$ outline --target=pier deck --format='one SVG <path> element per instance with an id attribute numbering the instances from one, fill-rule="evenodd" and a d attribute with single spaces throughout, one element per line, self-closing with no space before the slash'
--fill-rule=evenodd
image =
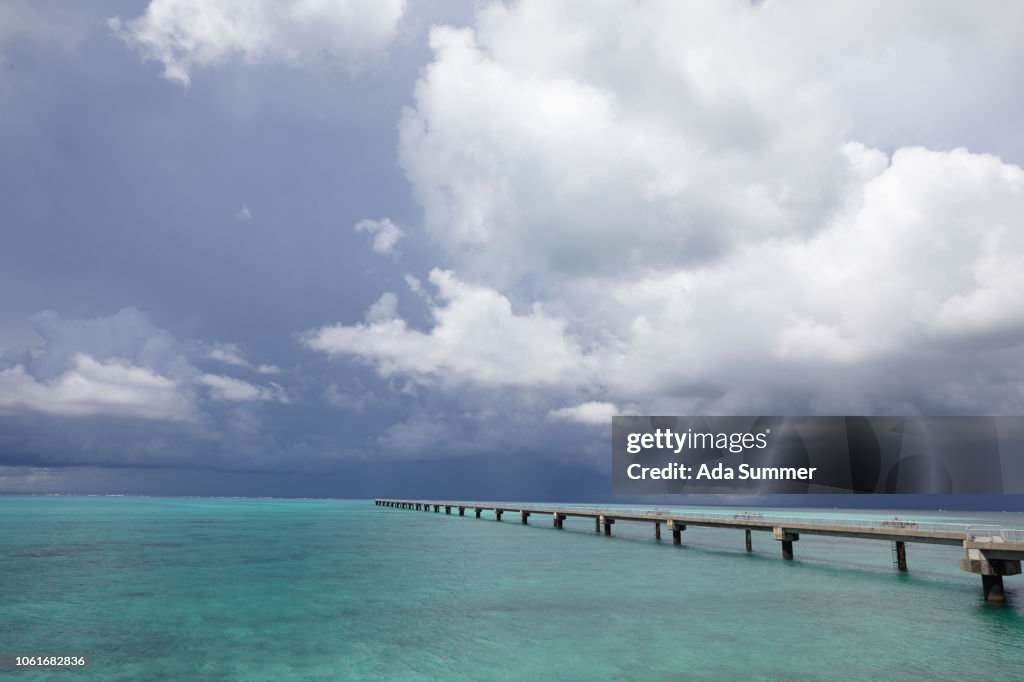
<path id="1" fill-rule="evenodd" d="M 894 564 L 901 571 L 907 571 L 906 542 L 961 546 L 965 551 L 960 563 L 961 569 L 981 575 L 986 601 L 1004 603 L 1003 576 L 1020 574 L 1024 551 L 1024 530 L 1005 529 L 998 526 L 916 521 L 909 519 L 834 519 L 797 516 L 763 515 L 758 513 L 692 512 L 677 510 L 635 510 L 592 507 L 439 500 L 414 500 L 381 498 L 375 500 L 375 505 L 402 509 L 451 513 L 454 508 L 461 517 L 469 509 L 480 519 L 483 512 L 491 512 L 499 522 L 504 514 L 517 515 L 523 525 L 534 515 L 550 517 L 555 528 L 562 528 L 565 518 L 594 519 L 595 531 L 610 535 L 616 521 L 654 524 L 654 538 L 660 540 L 662 523 L 672 532 L 673 544 L 681 544 L 681 534 L 687 526 L 725 528 L 745 531 L 746 549 L 752 550 L 751 531 L 771 532 L 774 540 L 780 541 L 783 559 L 794 558 L 793 545 L 802 534 L 887 541 L 891 543 Z"/>

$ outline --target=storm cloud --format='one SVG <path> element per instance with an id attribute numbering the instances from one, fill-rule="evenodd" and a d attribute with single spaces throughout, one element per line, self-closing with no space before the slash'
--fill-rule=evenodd
<path id="1" fill-rule="evenodd" d="M 1021 414 L 1024 408 L 1024 139 L 1021 135 L 1024 10 L 1019 4 L 743 2 L 486 2 L 471 13 L 462 3 L 353 2 L 152 2 L 57 6 L 17 1 L 0 10 L 0 178 L 4 187 L 0 261 L 0 488 L 29 490 L 97 484 L 106 469 L 118 490 L 146 470 L 351 477 L 347 494 L 373 494 L 387 483 L 353 474 L 354 467 L 432 463 L 426 487 L 465 466 L 507 477 L 509 459 L 550 463 L 605 474 L 610 414 Z"/>

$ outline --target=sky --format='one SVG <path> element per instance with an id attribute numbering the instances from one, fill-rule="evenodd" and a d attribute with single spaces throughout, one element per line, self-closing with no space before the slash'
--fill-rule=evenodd
<path id="1" fill-rule="evenodd" d="M 1022 415 L 1024 411 L 1024 5 L 1019 2 L 640 1 L 168 0 L 68 2 L 5 1 L 0 7 L 0 491 L 363 497 L 393 495 L 521 499 L 610 500 L 610 417 L 614 414 L 805 415 Z"/>

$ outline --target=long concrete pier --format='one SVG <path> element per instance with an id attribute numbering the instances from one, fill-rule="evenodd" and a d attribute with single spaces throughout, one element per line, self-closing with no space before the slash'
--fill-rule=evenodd
<path id="1" fill-rule="evenodd" d="M 891 545 L 893 564 L 900 571 L 908 571 L 906 543 L 918 543 L 960 546 L 965 551 L 960 563 L 961 569 L 981 576 L 983 592 L 987 602 L 1005 603 L 1003 576 L 1021 574 L 1021 562 L 1024 558 L 1024 530 L 1004 529 L 998 526 L 916 521 L 908 519 L 837 519 L 767 515 L 756 513 L 695 512 L 672 510 L 620 510 L 608 508 L 483 502 L 387 499 L 375 499 L 376 506 L 449 514 L 454 510 L 462 517 L 470 509 L 478 520 L 484 512 L 492 513 L 498 522 L 505 513 L 517 516 L 524 526 L 533 515 L 551 518 L 554 529 L 562 529 L 565 520 L 571 518 L 594 519 L 595 532 L 610 536 L 615 522 L 653 523 L 655 540 L 662 540 L 662 524 L 671 532 L 673 544 L 680 545 L 683 532 L 690 526 L 744 530 L 746 551 L 752 551 L 752 531 L 771 532 L 773 540 L 779 542 L 783 559 L 793 560 L 794 546 L 801 534 L 888 541 Z"/>

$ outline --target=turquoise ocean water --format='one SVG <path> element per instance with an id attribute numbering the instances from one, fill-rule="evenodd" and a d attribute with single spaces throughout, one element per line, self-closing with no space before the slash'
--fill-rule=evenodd
<path id="1" fill-rule="evenodd" d="M 690 528 L 681 547 L 654 542 L 650 525 L 616 524 L 614 538 L 597 537 L 589 520 L 567 521 L 563 532 L 537 516 L 524 528 L 516 517 L 503 522 L 377 507 L 370 501 L 191 499 L 108 497 L 0 497 L 0 652 L 85 652 L 93 657 L 89 670 L 3 673 L 13 679 L 186 680 L 334 680 L 341 679 L 520 680 L 836 679 L 1024 679 L 1024 576 L 1006 578 L 1009 607 L 985 605 L 978 577 L 958 570 L 959 549 L 909 544 L 909 575 L 895 572 L 888 543 L 804 537 L 795 545 L 796 561 L 782 562 L 778 544 L 765 533 L 754 533 L 754 554 L 744 552 L 742 532 Z M 1021 514 L 899 514 L 903 516 L 1024 526 Z"/>

